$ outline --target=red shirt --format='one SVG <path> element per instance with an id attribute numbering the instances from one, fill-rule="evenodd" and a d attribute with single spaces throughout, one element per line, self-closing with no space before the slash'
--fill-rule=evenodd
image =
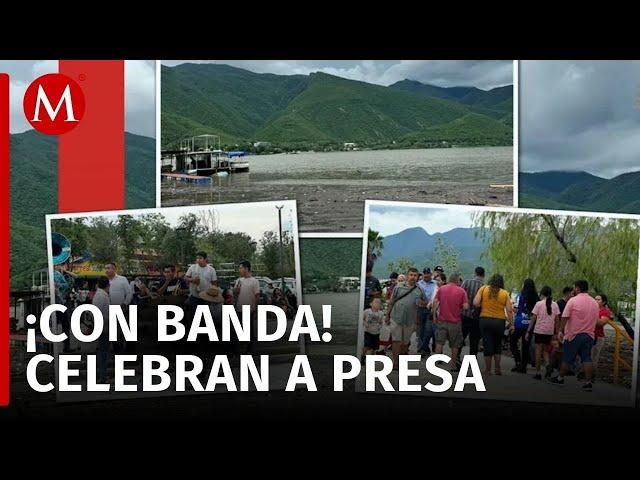
<path id="1" fill-rule="evenodd" d="M 438 288 L 435 297 L 438 301 L 439 305 L 439 320 L 442 321 L 452 323 L 461 323 L 461 313 L 464 304 L 468 303 L 468 299 L 466 291 L 456 284 L 450 283 Z"/>
<path id="2" fill-rule="evenodd" d="M 599 318 L 605 317 L 609 318 L 611 317 L 611 313 L 608 307 L 604 306 L 600 308 L 599 313 Z M 596 325 L 595 330 L 595 336 L 596 338 L 605 336 L 604 332 L 604 328 L 605 327 Z"/>

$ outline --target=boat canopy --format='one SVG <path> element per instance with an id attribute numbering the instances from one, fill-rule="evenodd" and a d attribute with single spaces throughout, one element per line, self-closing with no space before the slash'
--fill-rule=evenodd
<path id="1" fill-rule="evenodd" d="M 229 158 L 240 157 L 244 156 L 247 153 L 244 151 L 230 151 L 226 153 Z"/>

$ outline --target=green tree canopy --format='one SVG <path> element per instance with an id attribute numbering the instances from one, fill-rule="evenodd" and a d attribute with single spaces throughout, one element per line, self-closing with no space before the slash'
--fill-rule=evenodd
<path id="1" fill-rule="evenodd" d="M 258 243 L 248 234 L 241 232 L 223 232 L 219 230 L 215 214 L 205 215 L 185 214 L 178 219 L 177 226 L 172 228 L 161 213 L 139 215 L 122 214 L 115 220 L 102 217 L 86 217 L 74 219 L 57 219 L 52 222 L 52 231 L 63 234 L 70 240 L 73 257 L 86 256 L 93 262 L 101 264 L 114 260 L 122 273 L 131 274 L 140 268 L 140 261 L 149 266 L 162 267 L 165 263 L 184 266 L 194 262 L 197 251 L 202 250 L 206 251 L 212 264 L 235 263 L 245 260 L 264 264 L 267 270 L 265 274 L 277 277 L 281 274 L 279 255 L 279 238 L 276 232 L 268 231 Z M 294 238 L 286 232 L 283 236 L 283 259 L 285 276 L 295 276 Z"/>
<path id="2" fill-rule="evenodd" d="M 381 236 L 379 232 L 369 229 L 368 233 L 367 256 L 367 262 L 372 266 L 375 261 L 382 256 L 382 252 L 384 248 L 383 236 Z"/>
<path id="3" fill-rule="evenodd" d="M 443 267 L 445 272 L 449 273 L 458 272 L 460 266 L 459 264 L 460 252 L 452 246 L 447 244 L 442 238 L 437 238 L 428 263 L 435 266 L 439 265 Z"/>
<path id="4" fill-rule="evenodd" d="M 616 309 L 618 300 L 634 300 L 636 295 L 638 267 L 639 226 L 637 221 L 626 219 L 610 219 L 563 215 L 493 212 L 482 212 L 474 216 L 474 225 L 484 228 L 480 231 L 489 244 L 484 254 L 491 260 L 494 271 L 504 275 L 507 289 L 520 289 L 525 278 L 532 278 L 538 287 L 548 285 L 553 289 L 555 298 L 559 296 L 563 287 L 572 285 L 576 279 L 588 280 L 592 292 L 607 294 L 612 309 Z"/>
<path id="5" fill-rule="evenodd" d="M 391 272 L 395 272 L 401 274 L 406 274 L 409 268 L 416 267 L 413 260 L 407 257 L 401 257 L 391 262 L 388 262 L 387 267 L 387 271 L 391 273 Z"/>
<path id="6" fill-rule="evenodd" d="M 281 272 L 280 264 L 279 241 L 279 233 L 272 231 L 266 231 L 259 243 L 260 249 L 259 260 L 264 267 L 264 274 L 274 280 L 282 276 L 295 277 L 295 265 L 294 244 L 293 237 L 287 232 L 283 232 L 283 236 L 282 240 L 283 246 L 283 271 Z"/>

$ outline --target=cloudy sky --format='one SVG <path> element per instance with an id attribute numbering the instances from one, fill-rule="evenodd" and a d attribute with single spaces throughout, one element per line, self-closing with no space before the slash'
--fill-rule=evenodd
<path id="1" fill-rule="evenodd" d="M 236 204 L 227 204 L 203 207 L 175 207 L 149 210 L 149 211 L 162 213 L 168 223 L 174 227 L 178 225 L 180 217 L 187 214 L 213 210 L 217 214 L 218 229 L 223 232 L 239 232 L 248 234 L 256 241 L 260 240 L 266 231 L 278 231 L 278 213 L 276 206 L 284 205 L 282 212 L 283 231 L 294 233 L 295 209 L 295 201 L 283 201 L 279 202 L 267 202 Z M 116 221 L 119 215 L 102 214 L 96 215 L 112 220 Z M 83 217 L 87 214 L 71 215 L 68 217 Z"/>
<path id="2" fill-rule="evenodd" d="M 155 61 L 127 60 L 125 64 L 125 84 L 126 90 L 125 107 L 126 111 L 125 130 L 129 132 L 150 137 L 155 137 Z M 22 101 L 26 88 L 35 78 L 48 73 L 55 73 L 59 71 L 57 60 L 30 61 L 25 60 L 11 61 L 0 60 L 0 72 L 9 73 L 10 77 L 10 85 L 11 133 L 20 133 L 32 128 L 26 119 L 23 112 Z"/>
<path id="3" fill-rule="evenodd" d="M 520 74 L 520 170 L 528 172 L 554 170 L 582 170 L 608 178 L 630 171 L 640 170 L 640 61 L 521 61 Z"/>
<path id="4" fill-rule="evenodd" d="M 369 228 L 376 231 L 380 232 L 383 237 L 398 233 L 409 228 L 421 227 L 430 234 L 447 232 L 455 228 L 472 228 L 471 212 L 457 209 L 444 209 L 418 205 L 409 206 L 388 204 L 384 205 L 372 204 L 369 208 Z"/>
<path id="5" fill-rule="evenodd" d="M 187 208 L 183 207 L 165 208 L 159 210 L 171 225 L 177 225 L 179 217 L 187 213 L 210 210 L 214 210 L 217 214 L 218 224 L 218 229 L 223 232 L 241 232 L 249 235 L 258 242 L 266 231 L 278 231 L 278 213 L 276 206 L 286 205 L 282 211 L 282 217 L 283 231 L 293 232 L 293 224 L 295 220 L 295 201 L 284 201 L 280 202 L 267 202 L 217 205 L 213 207 L 199 207 Z"/>
<path id="6" fill-rule="evenodd" d="M 475 86 L 482 89 L 488 89 L 513 83 L 513 63 L 509 61 L 464 61 L 442 60 L 320 60 L 241 60 L 201 61 L 195 60 L 188 63 L 223 63 L 259 73 L 271 73 L 283 75 L 306 74 L 319 71 L 346 78 L 387 86 L 403 79 L 409 79 L 444 87 L 457 86 Z M 173 60 L 162 61 L 163 65 L 172 66 L 188 62 Z"/>

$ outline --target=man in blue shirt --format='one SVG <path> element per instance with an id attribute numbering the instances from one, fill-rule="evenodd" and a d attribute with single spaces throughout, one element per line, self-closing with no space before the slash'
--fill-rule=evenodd
<path id="1" fill-rule="evenodd" d="M 430 344 L 435 335 L 433 325 L 432 304 L 437 288 L 437 283 L 433 278 L 431 269 L 427 267 L 423 269 L 423 278 L 418 282 L 418 286 L 421 290 L 427 302 L 427 306 L 419 307 L 418 312 L 419 323 L 417 335 L 418 341 L 418 353 L 422 355 L 431 355 Z"/>

